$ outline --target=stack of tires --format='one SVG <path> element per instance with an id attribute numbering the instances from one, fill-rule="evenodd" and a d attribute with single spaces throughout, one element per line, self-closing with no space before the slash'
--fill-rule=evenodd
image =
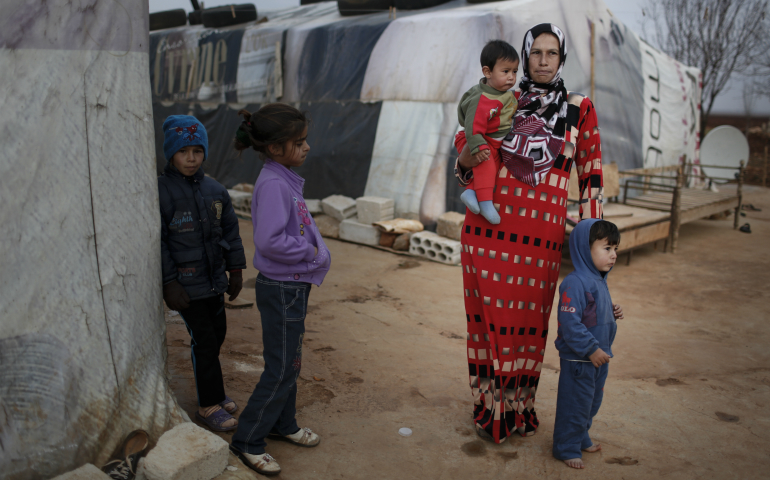
<path id="1" fill-rule="evenodd" d="M 448 2 L 450 0 L 337 0 L 338 8 L 341 15 L 345 16 L 358 15 L 378 12 L 388 10 L 393 7 L 399 10 L 412 10 L 428 8 L 440 5 Z"/>
<path id="2" fill-rule="evenodd" d="M 150 13 L 150 31 L 184 26 L 188 24 L 193 25 L 197 25 L 201 24 L 206 28 L 220 28 L 255 21 L 257 20 L 257 10 L 254 4 L 235 4 L 231 5 L 209 8 L 201 10 L 195 10 L 187 14 L 183 9 L 179 9 Z"/>

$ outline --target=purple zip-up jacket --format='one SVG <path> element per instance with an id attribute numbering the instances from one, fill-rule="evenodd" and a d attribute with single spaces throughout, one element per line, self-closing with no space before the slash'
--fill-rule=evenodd
<path id="1" fill-rule="evenodd" d="M 265 276 L 276 281 L 297 281 L 311 283 L 320 286 L 331 265 L 330 253 L 323 240 L 307 208 L 302 194 L 305 180 L 293 171 L 268 158 L 256 181 L 252 201 L 252 216 L 255 251 L 253 266 Z M 314 248 L 318 249 L 317 256 Z"/>

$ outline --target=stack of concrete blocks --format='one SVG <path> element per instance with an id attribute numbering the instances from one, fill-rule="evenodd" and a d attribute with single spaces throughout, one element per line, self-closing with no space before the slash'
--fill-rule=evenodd
<path id="1" fill-rule="evenodd" d="M 427 258 L 442 263 L 452 265 L 456 265 L 460 263 L 461 249 L 461 245 L 459 241 L 453 240 L 428 231 L 421 231 L 413 234 L 410 239 L 409 253 L 413 255 Z"/>
<path id="2" fill-rule="evenodd" d="M 241 211 L 251 213 L 251 206 L 252 194 L 244 191 L 230 189 L 228 191 L 233 207 L 237 211 Z"/>
<path id="3" fill-rule="evenodd" d="M 376 246 L 380 244 L 381 231 L 372 225 L 373 223 L 388 220 L 394 219 L 394 200 L 380 197 L 361 197 L 356 200 L 356 204 L 357 218 L 348 218 L 342 221 L 339 234 L 341 239 L 353 242 L 372 246 Z"/>
<path id="4" fill-rule="evenodd" d="M 332 195 L 320 201 L 323 213 L 341 222 L 348 218 L 352 217 L 356 215 L 356 201 L 350 197 L 339 195 Z"/>
<path id="5" fill-rule="evenodd" d="M 55 477 L 53 480 L 109 480 L 112 478 L 92 464 L 87 464 L 77 469 Z"/>
<path id="6" fill-rule="evenodd" d="M 321 201 L 317 199 L 305 199 L 306 205 L 310 214 L 314 216 L 323 213 L 321 205 Z"/>
<path id="7" fill-rule="evenodd" d="M 455 212 L 446 212 L 438 217 L 437 222 L 437 234 L 444 237 L 457 241 L 461 240 L 462 227 L 465 219 L 465 215 Z"/>

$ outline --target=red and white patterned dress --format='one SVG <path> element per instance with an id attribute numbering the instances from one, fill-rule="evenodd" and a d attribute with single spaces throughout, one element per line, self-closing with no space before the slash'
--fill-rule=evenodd
<path id="1" fill-rule="evenodd" d="M 545 179 L 534 188 L 514 178 L 503 165 L 498 173 L 493 201 L 501 217 L 500 225 L 491 225 L 480 215 L 467 212 L 461 238 L 464 293 L 467 324 L 469 379 L 474 399 L 474 417 L 477 428 L 482 428 L 499 443 L 514 432 L 526 436 L 533 435 L 539 424 L 534 405 L 546 344 L 550 311 L 558 281 L 565 230 L 568 185 L 571 167 L 576 164 L 579 181 L 581 218 L 601 218 L 603 185 L 601 165 L 601 145 L 596 113 L 590 98 L 572 92 L 568 98 L 567 126 L 565 147 Z M 466 142 L 461 131 L 455 140 L 459 152 Z"/>

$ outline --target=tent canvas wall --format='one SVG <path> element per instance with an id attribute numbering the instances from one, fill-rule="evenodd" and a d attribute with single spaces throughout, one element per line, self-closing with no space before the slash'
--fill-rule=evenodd
<path id="1" fill-rule="evenodd" d="M 13 0 L 4 3 L 4 14 L 0 19 L 0 102 L 3 106 L 0 128 L 1 213 L 0 254 L 0 479 L 47 479 L 89 462 L 102 465 L 125 435 L 134 429 L 146 429 L 154 441 L 170 426 L 186 419 L 170 392 L 165 374 L 165 326 L 162 309 L 159 240 L 159 219 L 149 72 L 147 0 L 127 0 L 120 2 L 49 0 Z"/>
<path id="2" fill-rule="evenodd" d="M 563 77 L 569 90 L 591 94 L 591 25 L 594 25 L 595 103 L 599 117 L 604 162 L 618 162 L 620 170 L 674 164 L 683 154 L 697 161 L 700 88 L 699 71 L 681 64 L 653 49 L 613 17 L 601 0 L 516 0 L 470 5 L 463 0 L 455 0 L 431 9 L 399 12 L 396 20 L 386 12 L 350 17 L 340 17 L 335 1 L 292 8 L 269 17 L 267 21 L 215 30 L 196 25 L 152 33 L 150 52 L 159 169 L 164 165 L 159 124 L 168 113 L 189 112 L 199 115 L 208 128 L 220 129 L 212 138 L 212 153 L 204 169 L 228 187 L 240 182 L 254 183 L 261 165 L 251 153 L 238 158 L 230 146 L 239 108 L 255 109 L 262 103 L 278 100 L 295 104 L 309 112 L 314 122 L 309 133 L 311 151 L 306 164 L 297 171 L 308 179 L 307 198 L 320 198 L 332 193 L 394 197 L 398 216 L 418 217 L 429 223 L 446 210 L 464 211 L 458 200 L 459 189 L 450 174 L 455 153 L 451 142 L 457 127 L 456 106 L 462 94 L 481 77 L 478 55 L 487 40 L 502 37 L 519 49 L 526 29 L 545 21 L 559 25 L 567 34 L 569 52 Z"/>

